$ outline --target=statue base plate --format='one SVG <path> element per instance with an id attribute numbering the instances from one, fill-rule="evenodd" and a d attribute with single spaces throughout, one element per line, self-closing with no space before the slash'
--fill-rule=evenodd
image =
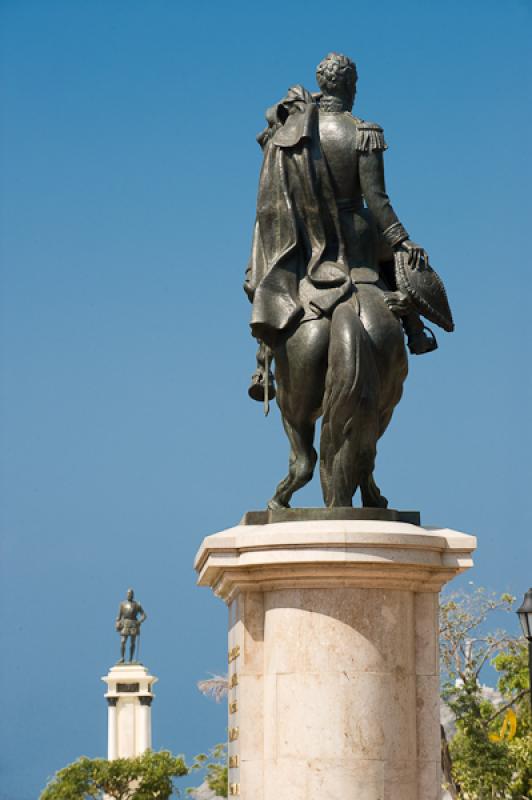
<path id="1" fill-rule="evenodd" d="M 339 507 L 333 508 L 293 508 L 253 511 L 246 512 L 240 521 L 239 525 L 265 525 L 273 523 L 341 520 L 401 522 L 419 526 L 421 525 L 420 511 L 403 511 L 394 509 Z"/>

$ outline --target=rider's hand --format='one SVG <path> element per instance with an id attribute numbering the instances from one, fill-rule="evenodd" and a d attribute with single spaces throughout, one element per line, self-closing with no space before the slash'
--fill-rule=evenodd
<path id="1" fill-rule="evenodd" d="M 407 239 L 400 243 L 399 249 L 402 249 L 406 251 L 408 255 L 408 262 L 413 269 L 422 270 L 427 268 L 430 266 L 428 253 L 420 246 L 411 240 Z"/>

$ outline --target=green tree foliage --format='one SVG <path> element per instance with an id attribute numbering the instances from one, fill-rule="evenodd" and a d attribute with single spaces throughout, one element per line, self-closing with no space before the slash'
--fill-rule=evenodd
<path id="1" fill-rule="evenodd" d="M 181 756 L 176 757 L 167 751 L 154 752 L 148 751 L 136 758 L 112 760 L 81 758 L 58 772 L 40 796 L 40 800 L 100 800 L 104 794 L 115 800 L 168 800 L 179 795 L 174 779 L 188 774 L 189 769 Z"/>
<path id="2" fill-rule="evenodd" d="M 191 769 L 205 770 L 207 783 L 209 787 L 219 797 L 228 797 L 228 778 L 227 755 L 227 749 L 225 744 L 218 744 L 207 754 L 200 754 L 195 757 L 193 765 Z M 191 794 L 194 793 L 192 789 Z"/>
<path id="3" fill-rule="evenodd" d="M 495 613 L 513 612 L 514 598 L 506 594 L 498 597 L 479 589 L 470 594 L 454 595 L 441 607 L 441 641 L 443 696 L 456 718 L 456 733 L 449 744 L 453 775 L 460 798 L 464 800 L 525 800 L 532 797 L 532 732 L 529 705 L 529 683 L 526 644 L 503 631 L 485 632 L 487 626 Z M 480 683 L 481 671 L 490 663 L 497 669 L 500 699 L 488 696 Z"/>

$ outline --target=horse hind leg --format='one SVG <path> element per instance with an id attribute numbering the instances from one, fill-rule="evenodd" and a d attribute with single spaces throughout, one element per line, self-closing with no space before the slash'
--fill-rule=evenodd
<path id="1" fill-rule="evenodd" d="M 300 423 L 296 425 L 283 418 L 283 424 L 291 445 L 288 474 L 279 484 L 274 495 L 267 505 L 269 509 L 288 508 L 293 493 L 308 483 L 312 478 L 317 459 L 317 454 L 313 446 L 315 424 L 311 422 Z"/>
<path id="2" fill-rule="evenodd" d="M 381 410 L 379 422 L 379 427 L 378 438 L 382 436 L 389 424 L 392 417 L 393 411 L 400 399 L 402 394 L 402 387 L 405 370 L 397 373 L 394 380 L 389 388 L 387 395 L 383 398 L 384 406 Z M 374 479 L 373 472 L 370 472 L 361 482 L 360 487 L 363 507 L 384 508 L 388 508 L 388 499 L 382 495 L 379 488 Z M 400 350 L 396 360 L 400 363 L 401 350 Z"/>
<path id="3" fill-rule="evenodd" d="M 388 508 L 388 499 L 381 494 L 380 490 L 374 479 L 373 470 L 361 481 L 360 488 L 363 507 L 384 508 Z M 379 429 L 378 438 L 382 436 L 389 424 L 395 407 L 399 401 L 402 393 L 402 381 L 399 380 L 394 382 L 392 391 L 387 398 L 387 405 L 381 411 L 379 422 Z"/>
<path id="4" fill-rule="evenodd" d="M 284 427 L 290 443 L 289 473 L 279 484 L 273 497 L 268 504 L 270 508 L 288 508 L 293 493 L 311 480 L 318 458 L 313 446 L 316 421 L 320 414 L 324 390 L 329 340 L 330 321 L 323 317 L 302 323 L 274 352 L 275 364 L 275 376 L 277 384 L 277 401 L 281 414 Z"/>

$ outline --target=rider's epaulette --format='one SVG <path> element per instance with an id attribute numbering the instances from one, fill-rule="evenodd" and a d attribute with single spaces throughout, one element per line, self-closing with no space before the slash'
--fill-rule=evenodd
<path id="1" fill-rule="evenodd" d="M 384 151 L 387 147 L 384 138 L 383 129 L 377 124 L 361 120 L 357 122 L 356 149 L 361 152 Z"/>

